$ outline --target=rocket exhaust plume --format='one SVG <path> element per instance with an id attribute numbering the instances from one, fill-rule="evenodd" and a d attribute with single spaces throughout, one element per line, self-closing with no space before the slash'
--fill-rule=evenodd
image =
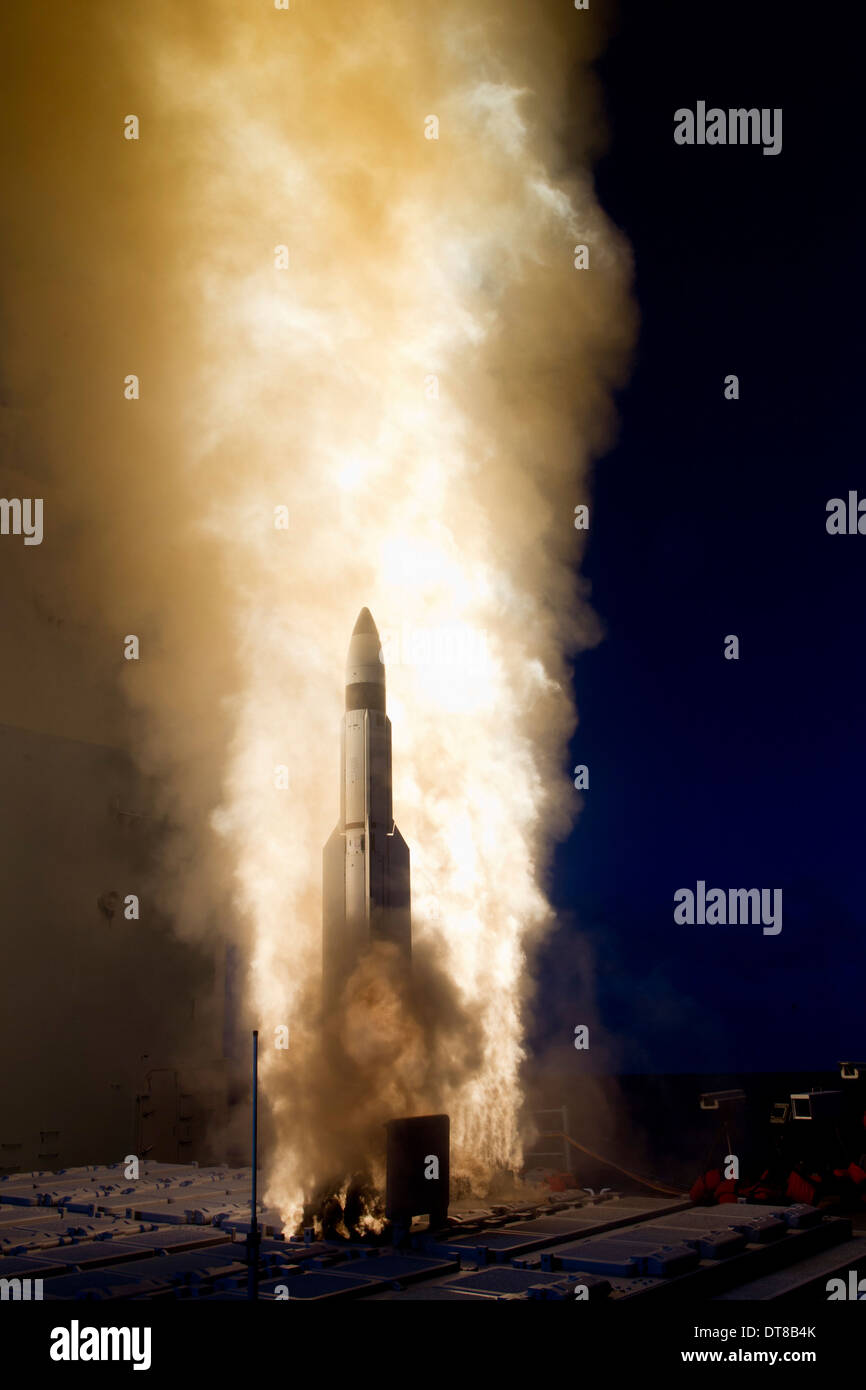
<path id="1" fill-rule="evenodd" d="M 577 799 L 564 760 L 575 719 L 568 660 L 599 635 L 580 582 L 575 506 L 587 502 L 588 465 L 611 438 L 613 391 L 623 378 L 634 330 L 628 250 L 597 204 L 588 167 L 599 150 L 597 99 L 590 65 L 601 45 L 595 15 L 555 5 L 456 0 L 419 8 L 384 0 L 299 0 L 288 10 L 154 0 L 128 19 L 103 3 L 88 34 L 63 12 L 46 24 L 21 13 L 7 88 L 22 121 L 19 232 L 11 231 L 21 289 L 9 296 L 8 398 L 41 403 L 46 519 L 68 537 L 66 612 L 99 642 L 139 633 L 143 659 L 123 673 L 143 767 L 160 777 L 181 836 L 169 902 L 179 930 L 203 938 L 231 900 L 235 935 L 247 948 L 251 1010 L 260 1029 L 262 1090 L 273 1112 L 266 1194 L 293 1226 L 316 1187 L 375 1163 L 384 1120 L 429 1109 L 451 1114 L 454 1171 L 482 1187 L 496 1170 L 520 1165 L 522 1023 L 535 944 L 552 923 L 545 881 L 552 846 L 571 826 Z M 373 612 L 381 636 L 393 737 L 393 805 L 412 858 L 412 973 L 407 989 L 388 941 L 360 960 L 339 1016 L 321 1015 L 321 849 L 334 825 L 345 646 L 360 608 Z M 30 81 L 37 51 L 64 114 L 37 106 Z M 321 1027 L 336 1030 L 351 1067 L 336 1076 L 321 1048 Z M 40 184 L 22 173 L 34 140 L 50 152 Z M 124 374 L 140 377 L 140 399 L 123 400 Z M 123 138 L 126 112 L 138 115 L 138 139 Z M 288 1049 L 271 1043 L 287 1026 Z"/>

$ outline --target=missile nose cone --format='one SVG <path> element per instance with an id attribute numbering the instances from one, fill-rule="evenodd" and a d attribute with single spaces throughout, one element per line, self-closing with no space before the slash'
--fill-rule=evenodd
<path id="1" fill-rule="evenodd" d="M 378 641 L 378 632 L 375 623 L 369 610 L 367 607 L 363 607 L 360 612 L 353 630 L 352 637 L 364 634 L 368 634 L 374 636 Z"/>
<path id="2" fill-rule="evenodd" d="M 346 710 L 352 710 L 365 708 L 385 712 L 385 671 L 381 653 L 381 644 L 377 629 L 369 609 L 365 607 L 359 613 L 349 645 L 346 669 Z"/>

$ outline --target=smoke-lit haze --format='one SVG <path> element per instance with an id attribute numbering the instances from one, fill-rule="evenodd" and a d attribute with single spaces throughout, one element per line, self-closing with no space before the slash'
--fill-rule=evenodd
<path id="1" fill-rule="evenodd" d="M 564 755 L 575 722 L 568 659 L 598 633 L 576 576 L 581 551 L 573 507 L 589 499 L 587 466 L 611 439 L 611 389 L 622 380 L 633 332 L 629 254 L 595 202 L 587 160 L 598 150 L 596 91 L 588 66 L 600 42 L 593 17 L 561 6 L 294 0 L 290 11 L 236 3 L 150 3 L 122 12 L 112 5 L 16 15 L 6 44 L 5 99 L 14 112 L 3 359 L 5 494 L 45 497 L 45 543 L 19 565 L 88 641 L 107 681 L 120 666 L 142 767 L 159 776 L 179 841 L 169 904 L 179 932 L 201 939 L 216 911 L 248 952 L 251 1011 L 262 1032 L 262 1082 L 275 1116 L 266 1194 L 294 1221 L 304 1192 L 334 1174 L 345 1116 L 322 1061 L 315 1009 L 321 962 L 321 850 L 339 813 L 338 758 L 346 646 L 360 606 L 369 606 L 383 637 L 393 738 L 395 817 L 412 850 L 415 999 L 401 1007 L 385 969 L 361 980 L 339 1028 L 357 1066 L 361 1098 L 348 1127 L 370 1135 L 391 1115 L 443 1109 L 451 1115 L 455 1171 L 475 1177 L 520 1162 L 521 1006 L 528 993 L 527 954 L 551 921 L 544 880 L 553 841 L 567 830 L 578 803 Z M 141 636 L 141 661 L 118 661 L 124 634 Z M 123 378 L 140 375 L 141 400 L 123 400 Z M 271 1046 L 276 1025 L 290 1026 L 289 1051 Z M 590 269 L 573 268 L 576 244 L 589 245 Z M 140 140 L 122 138 L 127 115 L 139 116 Z"/>

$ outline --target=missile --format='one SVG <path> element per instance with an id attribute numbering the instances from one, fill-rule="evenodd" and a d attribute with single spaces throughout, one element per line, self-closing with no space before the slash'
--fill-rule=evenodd
<path id="1" fill-rule="evenodd" d="M 349 644 L 346 668 L 345 707 L 341 736 L 340 819 L 323 850 L 323 1003 L 336 1006 L 346 983 L 365 951 L 375 942 L 391 942 L 408 965 L 411 957 L 410 851 L 393 819 L 391 725 L 386 713 L 386 686 L 379 634 L 366 606 L 359 614 Z"/>

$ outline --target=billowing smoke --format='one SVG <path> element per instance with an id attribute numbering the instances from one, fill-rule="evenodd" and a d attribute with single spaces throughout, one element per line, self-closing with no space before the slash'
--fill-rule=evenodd
<path id="1" fill-rule="evenodd" d="M 456 1169 L 477 1181 L 520 1162 L 521 1014 L 533 946 L 552 922 L 545 881 L 552 843 L 568 831 L 577 803 L 564 756 L 575 721 L 568 660 L 598 634 L 575 572 L 581 556 L 573 509 L 587 500 L 588 465 L 610 439 L 613 389 L 621 381 L 634 329 L 628 252 L 596 203 L 587 164 L 599 146 L 592 61 L 599 41 L 591 14 L 554 6 L 455 0 L 424 7 L 380 0 L 293 0 L 291 8 L 152 0 L 142 9 L 95 5 L 85 27 L 73 11 L 17 14 L 5 95 L 14 104 L 19 145 L 9 156 L 15 207 L 5 380 L 9 401 L 38 406 L 41 436 L 19 465 L 40 478 L 47 527 L 65 536 L 66 610 L 98 635 L 138 633 L 143 659 L 123 673 L 144 769 L 160 777 L 179 841 L 171 908 L 180 931 L 200 937 L 228 900 L 249 961 L 249 994 L 263 1041 L 263 1080 L 276 1125 L 267 1192 L 291 1222 L 346 1149 L 394 1114 L 441 1108 L 451 1113 Z M 336 821 L 343 662 L 353 621 L 366 604 L 383 634 L 393 735 L 395 816 L 412 850 L 416 985 L 408 1003 L 391 987 L 388 963 L 357 981 L 339 1031 L 353 1059 L 351 1104 L 323 1063 L 316 1003 L 321 961 L 321 848 Z M 140 400 L 123 399 L 126 375 L 140 376 Z M 123 138 L 128 115 L 139 118 L 138 140 Z M 271 1045 L 281 1024 L 289 1028 L 288 1050 Z M 588 247 L 588 268 L 575 268 L 576 246 Z"/>

